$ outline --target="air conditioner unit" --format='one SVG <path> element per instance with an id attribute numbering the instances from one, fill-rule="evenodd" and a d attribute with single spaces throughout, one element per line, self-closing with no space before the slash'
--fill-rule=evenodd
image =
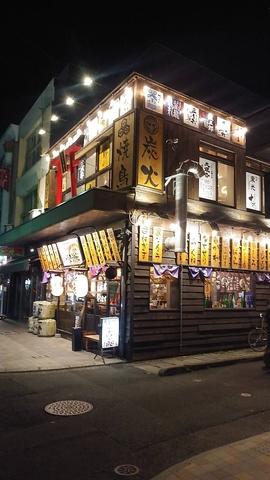
<path id="1" fill-rule="evenodd" d="M 36 208 L 38 209 L 33 209 L 28 212 L 27 219 L 30 220 L 31 220 L 36 217 L 43 213 L 43 209 L 41 208 Z"/>

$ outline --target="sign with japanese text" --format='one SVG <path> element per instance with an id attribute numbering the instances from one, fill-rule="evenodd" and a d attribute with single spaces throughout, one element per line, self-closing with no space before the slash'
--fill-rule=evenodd
<path id="1" fill-rule="evenodd" d="M 261 176 L 248 172 L 246 172 L 246 208 L 249 209 L 260 211 L 261 209 Z"/>
<path id="2" fill-rule="evenodd" d="M 109 166 L 110 164 L 110 146 L 99 152 L 98 161 L 98 170 L 100 171 Z"/>
<path id="3" fill-rule="evenodd" d="M 86 263 L 88 267 L 93 265 L 90 252 L 88 246 L 86 239 L 84 235 L 82 235 L 81 234 L 80 239 L 82 246 L 86 262 Z"/>
<path id="4" fill-rule="evenodd" d="M 173 96 L 168 95 L 166 100 L 164 113 L 170 117 L 179 120 L 181 119 L 182 112 L 183 106 L 183 102 L 177 98 L 171 97 Z"/>
<path id="5" fill-rule="evenodd" d="M 97 232 L 93 232 L 92 235 L 92 236 L 94 240 L 95 245 L 97 254 L 99 260 L 99 264 L 101 265 L 105 264 L 105 259 L 101 245 L 98 234 Z"/>
<path id="6" fill-rule="evenodd" d="M 37 248 L 39 258 L 41 265 L 43 271 L 47 271 L 47 263 L 43 256 L 42 248 L 40 247 L 41 248 Z"/>
<path id="7" fill-rule="evenodd" d="M 227 120 L 223 118 L 219 117 L 217 117 L 216 131 L 217 135 L 225 139 L 230 140 L 230 136 L 231 124 L 230 120 Z"/>
<path id="8" fill-rule="evenodd" d="M 117 317 L 102 317 L 101 320 L 101 347 L 102 349 L 118 347 L 119 343 L 119 318 Z"/>
<path id="9" fill-rule="evenodd" d="M 262 243 L 259 243 L 259 266 L 259 270 L 267 270 L 267 256 L 266 245 Z"/>
<path id="10" fill-rule="evenodd" d="M 86 237 L 90 253 L 93 265 L 95 266 L 99 264 L 99 261 L 96 252 L 94 243 L 91 234 L 86 234 Z"/>
<path id="11" fill-rule="evenodd" d="M 194 105 L 186 103 L 184 103 L 183 119 L 185 123 L 189 125 L 194 127 L 199 128 L 199 108 L 195 107 Z"/>
<path id="12" fill-rule="evenodd" d="M 241 268 L 244 269 L 248 269 L 249 267 L 249 242 L 247 239 L 243 238 L 241 241 Z"/>
<path id="13" fill-rule="evenodd" d="M 48 249 L 50 254 L 51 262 L 52 260 L 53 269 L 57 269 L 58 267 L 58 263 L 55 257 L 54 251 L 52 245 L 48 244 Z"/>
<path id="14" fill-rule="evenodd" d="M 186 252 L 177 252 L 176 257 L 176 261 L 177 265 L 188 265 L 188 253 Z"/>
<path id="15" fill-rule="evenodd" d="M 56 243 L 54 243 L 53 245 L 52 243 L 53 252 L 54 250 L 54 255 L 58 265 L 58 269 L 59 268 L 63 265 L 61 265 L 61 261 L 57 247 Z"/>
<path id="16" fill-rule="evenodd" d="M 131 113 L 120 120 L 116 121 L 114 125 L 114 140 L 113 173 L 113 189 L 115 190 L 127 188 L 133 184 L 133 169 L 134 135 L 134 113 Z"/>
<path id="17" fill-rule="evenodd" d="M 204 175 L 199 180 L 199 197 L 210 200 L 216 200 L 216 162 L 200 157 L 199 164 L 203 167 L 204 171 Z"/>
<path id="18" fill-rule="evenodd" d="M 232 239 L 231 243 L 232 245 L 232 267 L 233 269 L 237 269 L 241 268 L 241 261 L 240 263 L 241 255 L 241 250 L 240 239 Z"/>
<path id="19" fill-rule="evenodd" d="M 232 123 L 232 140 L 233 142 L 242 146 L 245 146 L 246 140 L 246 128 L 238 125 L 234 123 Z"/>
<path id="20" fill-rule="evenodd" d="M 201 259 L 200 264 L 203 266 L 208 266 L 209 264 L 209 236 L 206 234 L 202 234 L 201 237 Z"/>
<path id="21" fill-rule="evenodd" d="M 111 261 L 113 260 L 112 257 L 108 242 L 105 231 L 104 230 L 100 230 L 102 231 L 99 231 L 99 236 L 102 244 L 103 250 L 106 260 L 107 261 Z"/>
<path id="22" fill-rule="evenodd" d="M 268 242 L 267 249 L 267 266 L 268 268 L 266 269 L 270 270 L 270 246 Z"/>
<path id="23" fill-rule="evenodd" d="M 162 263 L 163 251 L 163 229 L 160 227 L 155 227 L 157 226 L 153 227 L 153 243 L 152 258 L 154 263 Z"/>
<path id="24" fill-rule="evenodd" d="M 145 104 L 145 108 L 146 108 L 155 112 L 162 113 L 163 113 L 163 93 L 153 88 L 146 86 L 144 88 Z"/>
<path id="25" fill-rule="evenodd" d="M 189 237 L 189 264 L 193 266 L 197 266 L 198 262 L 198 249 L 199 251 L 198 235 L 196 234 L 190 234 Z"/>
<path id="26" fill-rule="evenodd" d="M 214 115 L 210 112 L 208 112 L 200 110 L 200 123 L 202 130 L 207 131 L 205 132 L 215 133 L 216 119 Z"/>
<path id="27" fill-rule="evenodd" d="M 80 265 L 83 263 L 83 257 L 82 259 L 81 251 L 79 246 L 79 242 L 77 237 L 75 237 L 59 242 L 57 242 L 57 245 L 63 265 L 64 267 Z"/>
<path id="28" fill-rule="evenodd" d="M 148 262 L 149 260 L 149 252 L 150 232 L 150 228 L 148 225 L 144 225 L 139 227 L 139 261 L 142 262 Z"/>
<path id="29" fill-rule="evenodd" d="M 257 270 L 258 258 L 258 245 L 256 241 L 251 241 L 250 244 L 250 269 L 253 270 Z"/>
<path id="30" fill-rule="evenodd" d="M 115 237 L 114 232 L 112 228 L 108 228 L 110 229 L 107 229 L 107 233 L 111 249 L 113 256 L 115 261 L 121 261 L 121 259 L 117 244 Z"/>
<path id="31" fill-rule="evenodd" d="M 214 267 L 219 267 L 220 265 L 220 237 L 216 235 L 214 236 L 212 236 L 211 243 L 211 266 Z"/>
<path id="32" fill-rule="evenodd" d="M 138 168 L 138 185 L 144 186 L 156 190 L 163 191 L 164 186 L 163 177 L 163 120 L 158 117 L 141 111 L 140 120 L 139 149 Z"/>
<path id="33" fill-rule="evenodd" d="M 230 268 L 230 263 L 231 265 L 230 258 L 230 239 L 226 237 L 223 237 L 221 240 L 221 267 L 224 268 Z"/>
<path id="34" fill-rule="evenodd" d="M 45 257 L 46 259 L 48 270 L 54 270 L 53 265 L 47 245 L 43 245 L 42 249 Z"/>

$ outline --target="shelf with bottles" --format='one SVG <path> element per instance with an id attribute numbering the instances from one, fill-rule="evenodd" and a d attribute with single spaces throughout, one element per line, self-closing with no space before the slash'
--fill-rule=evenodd
<path id="1" fill-rule="evenodd" d="M 215 301 L 211 296 L 206 295 L 204 298 L 204 307 L 207 309 L 250 309 L 254 308 L 254 303 L 253 296 L 251 292 L 242 291 L 242 292 L 225 293 L 221 293 L 216 296 Z"/>

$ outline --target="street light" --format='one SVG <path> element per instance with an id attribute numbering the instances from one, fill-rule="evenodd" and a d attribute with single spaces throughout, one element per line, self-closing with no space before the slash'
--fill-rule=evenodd
<path id="1" fill-rule="evenodd" d="M 74 98 L 70 96 L 67 96 L 65 100 L 65 104 L 69 106 L 72 106 L 75 102 Z"/>
<path id="2" fill-rule="evenodd" d="M 83 85 L 86 86 L 91 86 L 93 84 L 93 80 L 90 76 L 86 75 L 83 79 Z"/>

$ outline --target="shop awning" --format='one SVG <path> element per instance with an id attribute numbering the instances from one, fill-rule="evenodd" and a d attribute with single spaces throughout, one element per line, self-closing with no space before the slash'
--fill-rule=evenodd
<path id="1" fill-rule="evenodd" d="M 0 236 L 0 246 L 26 245 L 38 241 L 51 239 L 66 235 L 72 231 L 80 228 L 90 226 L 94 224 L 104 224 L 112 222 L 125 217 L 126 213 L 126 205 L 127 199 L 126 194 L 102 188 L 94 188 L 83 193 L 49 210 L 35 218 L 16 227 Z"/>
<path id="2" fill-rule="evenodd" d="M 0 274 L 9 273 L 13 273 L 17 272 L 28 271 L 29 269 L 29 265 L 30 263 L 28 258 L 19 258 L 15 260 L 13 260 L 11 261 L 6 264 L 1 266 L 0 269 Z"/>

